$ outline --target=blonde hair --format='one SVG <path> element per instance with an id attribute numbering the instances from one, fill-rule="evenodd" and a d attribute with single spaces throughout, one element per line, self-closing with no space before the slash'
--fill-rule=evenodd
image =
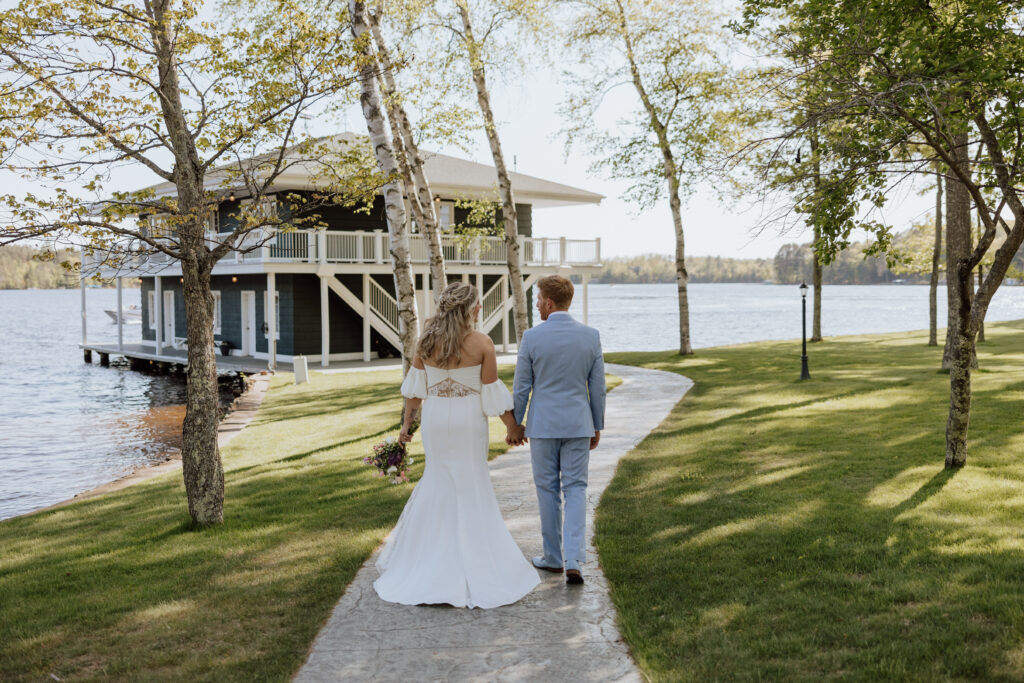
<path id="1" fill-rule="evenodd" d="M 467 283 L 453 282 L 444 289 L 438 301 L 436 314 L 427 320 L 424 326 L 424 331 L 417 345 L 417 353 L 422 360 L 434 360 L 440 367 L 458 366 L 461 360 L 461 348 L 463 339 L 475 326 L 474 308 L 478 301 L 478 293 L 476 287 Z"/>

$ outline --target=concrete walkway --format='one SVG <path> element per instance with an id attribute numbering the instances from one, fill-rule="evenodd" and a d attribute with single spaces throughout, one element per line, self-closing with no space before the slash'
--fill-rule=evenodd
<path id="1" fill-rule="evenodd" d="M 588 561 L 584 566 L 585 586 L 567 586 L 563 576 L 542 572 L 542 584 L 518 603 L 490 610 L 396 605 L 379 600 L 371 584 L 379 576 L 375 566 L 376 552 L 359 571 L 314 642 L 310 656 L 295 678 L 299 682 L 342 681 L 642 681 L 616 626 L 616 615 L 592 545 L 594 510 L 620 459 L 661 423 L 693 383 L 681 375 L 620 365 L 607 365 L 608 372 L 620 376 L 624 382 L 607 396 L 606 425 L 599 448 L 591 453 L 589 488 Z M 541 554 L 540 526 L 528 447 L 515 448 L 491 462 L 491 476 L 506 524 L 527 557 Z"/>

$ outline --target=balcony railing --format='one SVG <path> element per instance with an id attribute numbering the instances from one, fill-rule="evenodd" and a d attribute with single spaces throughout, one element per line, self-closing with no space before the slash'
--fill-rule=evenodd
<path id="1" fill-rule="evenodd" d="M 339 264 L 390 264 L 389 235 L 383 231 L 364 232 L 292 230 L 268 232 L 255 231 L 245 235 L 234 252 L 228 254 L 220 263 L 250 263 L 271 262 Z M 520 253 L 522 266 L 554 266 L 597 265 L 601 264 L 600 237 L 589 241 L 563 238 L 535 238 L 520 236 Z M 507 246 L 504 238 L 490 236 L 468 237 L 452 235 L 441 235 L 441 249 L 448 265 L 504 265 L 507 261 Z M 170 263 L 170 257 L 162 253 L 139 255 L 122 265 L 121 271 L 155 271 Z M 429 253 L 425 236 L 410 235 L 410 256 L 413 264 L 429 264 Z M 207 243 L 214 247 L 223 236 L 208 232 Z M 103 259 L 91 259 L 96 266 Z"/>

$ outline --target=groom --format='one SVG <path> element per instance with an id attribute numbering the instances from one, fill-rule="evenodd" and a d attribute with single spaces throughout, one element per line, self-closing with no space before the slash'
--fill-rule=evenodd
<path id="1" fill-rule="evenodd" d="M 529 437 L 533 472 L 538 498 L 542 525 L 543 555 L 532 559 L 537 568 L 559 573 L 564 569 L 568 584 L 583 584 L 580 563 L 585 561 L 585 539 L 589 451 L 597 447 L 603 427 L 605 402 L 605 378 L 599 332 L 576 321 L 567 312 L 575 292 L 572 283 L 564 277 L 552 274 L 537 282 L 537 307 L 543 324 L 525 331 L 520 344 L 514 382 L 514 415 L 518 426 L 508 435 L 509 444 L 519 444 Z M 526 426 L 521 425 L 529 401 L 529 413 Z M 565 500 L 564 523 L 562 515 L 562 496 Z"/>

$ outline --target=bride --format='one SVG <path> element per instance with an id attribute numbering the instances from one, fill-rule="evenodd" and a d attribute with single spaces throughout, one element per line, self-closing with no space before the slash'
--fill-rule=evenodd
<path id="1" fill-rule="evenodd" d="M 472 330 L 480 307 L 476 287 L 458 282 L 447 285 L 438 302 L 436 315 L 427 320 L 414 360 L 400 390 L 407 403 L 400 440 L 407 443 L 413 414 L 422 404 L 421 431 L 425 454 L 425 469 L 376 565 L 382 573 L 373 585 L 382 600 L 410 605 L 447 603 L 454 606 L 489 608 L 516 602 L 540 583 L 537 571 L 529 564 L 504 524 L 490 479 L 487 459 L 489 442 L 488 415 L 500 417 L 508 429 L 515 426 L 512 395 L 498 378 L 495 348 L 489 336 Z"/>

